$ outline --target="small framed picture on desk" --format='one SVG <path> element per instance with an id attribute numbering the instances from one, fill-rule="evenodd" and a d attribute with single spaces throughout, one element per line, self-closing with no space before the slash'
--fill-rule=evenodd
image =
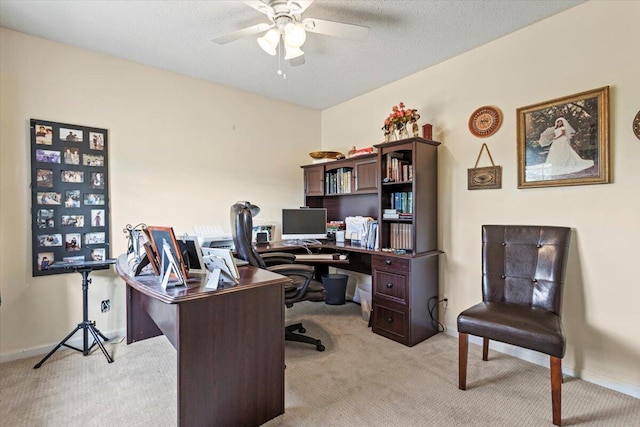
<path id="1" fill-rule="evenodd" d="M 169 267 L 169 262 L 166 258 L 163 265 L 161 265 L 162 261 L 163 247 L 163 241 L 167 242 L 170 248 L 171 253 L 186 280 L 189 277 L 183 260 L 181 254 L 180 247 L 177 241 L 172 227 L 154 226 L 148 226 L 147 230 L 149 234 L 153 248 L 158 259 L 158 263 L 161 275 L 163 275 Z"/>

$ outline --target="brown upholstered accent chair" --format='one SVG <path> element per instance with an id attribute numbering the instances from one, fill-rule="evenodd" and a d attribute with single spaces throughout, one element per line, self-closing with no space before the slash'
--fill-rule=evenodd
<path id="1" fill-rule="evenodd" d="M 561 362 L 565 352 L 565 340 L 561 319 L 562 296 L 570 239 L 570 228 L 546 226 L 520 226 L 484 225 L 483 230 L 482 261 L 483 274 L 482 289 L 483 301 L 460 313 L 457 319 L 459 338 L 459 389 L 466 390 L 468 334 L 483 338 L 483 361 L 488 359 L 489 340 L 494 340 L 544 353 L 550 356 L 553 424 L 561 426 L 561 393 L 562 373 Z"/>

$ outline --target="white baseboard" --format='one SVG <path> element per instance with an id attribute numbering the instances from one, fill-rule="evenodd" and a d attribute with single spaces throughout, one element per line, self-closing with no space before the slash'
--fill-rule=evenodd
<path id="1" fill-rule="evenodd" d="M 23 350 L 17 352 L 7 353 L 0 355 L 0 363 L 3 363 L 26 358 L 38 356 L 42 355 L 43 356 L 50 352 L 60 342 L 56 342 L 48 345 L 41 346 Z M 126 335 L 126 329 L 116 330 L 118 331 L 105 332 L 101 331 L 109 340 L 109 342 L 120 342 Z M 82 349 L 83 347 L 83 334 L 78 330 L 75 335 L 65 343 L 71 346 Z M 93 342 L 93 338 L 89 333 L 89 346 Z M 63 346 L 56 351 L 68 350 L 68 348 Z M 96 351 L 95 347 L 92 351 Z"/>
<path id="2" fill-rule="evenodd" d="M 640 398 L 640 386 L 623 382 L 610 378 L 599 375 L 594 375 L 583 370 L 579 376 L 572 367 L 568 367 L 563 364 L 562 370 L 564 375 L 579 378 L 585 381 L 616 391 L 636 398 Z M 549 357 L 541 353 L 495 341 L 491 341 L 490 349 L 545 367 L 549 368 Z M 477 345 L 482 346 L 482 338 L 469 335 L 469 342 Z M 458 333 L 454 329 L 448 328 L 446 334 L 458 338 Z"/>

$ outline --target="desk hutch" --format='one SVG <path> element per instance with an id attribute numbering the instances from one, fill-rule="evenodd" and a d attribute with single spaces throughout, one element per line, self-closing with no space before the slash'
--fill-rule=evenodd
<path id="1" fill-rule="evenodd" d="M 374 332 L 411 347 L 438 332 L 434 319 L 438 317 L 438 255 L 442 252 L 437 249 L 437 142 L 417 137 L 376 145 L 377 154 L 357 156 L 347 159 L 303 166 L 304 176 L 305 206 L 327 208 L 327 220 L 343 220 L 348 216 L 370 216 L 378 220 L 379 248 L 407 248 L 406 254 L 359 248 L 355 245 L 323 245 L 349 254 L 350 263 L 339 267 L 372 274 L 372 328 Z M 401 204 L 413 214 L 384 220 L 383 212 Z M 334 176 L 340 174 L 340 186 L 333 185 Z"/>

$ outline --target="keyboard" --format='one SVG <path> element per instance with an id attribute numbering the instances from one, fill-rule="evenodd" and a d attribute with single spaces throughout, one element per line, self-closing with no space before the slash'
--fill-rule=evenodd
<path id="1" fill-rule="evenodd" d="M 333 254 L 295 254 L 297 260 L 332 260 L 333 258 Z"/>

